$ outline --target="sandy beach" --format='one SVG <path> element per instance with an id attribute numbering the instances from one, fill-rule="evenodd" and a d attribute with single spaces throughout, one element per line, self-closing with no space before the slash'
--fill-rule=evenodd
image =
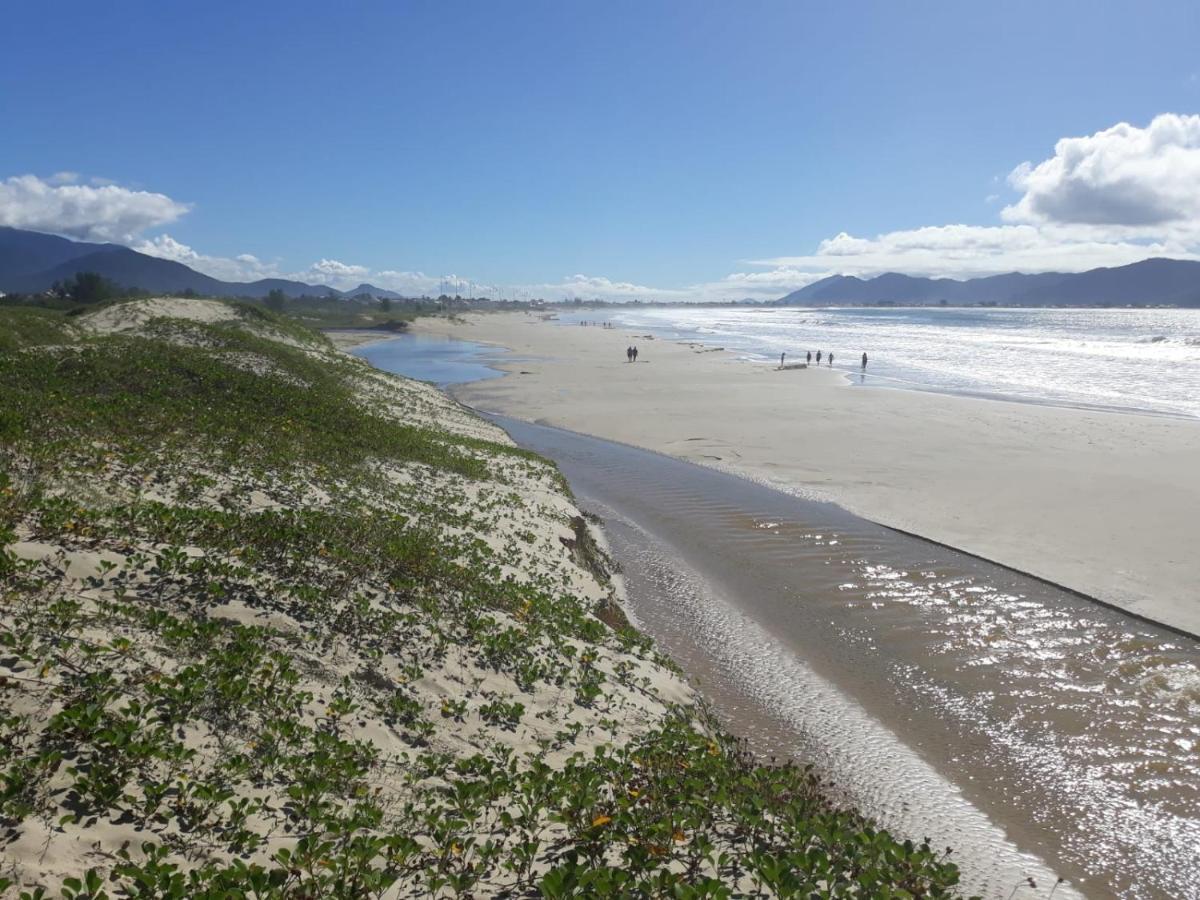
<path id="1" fill-rule="evenodd" d="M 516 361 L 501 364 L 507 377 L 458 387 L 456 397 L 475 407 L 619 441 L 725 469 L 805 495 L 833 501 L 862 516 L 1039 576 L 1149 619 L 1195 634 L 1200 633 L 1199 562 L 1193 549 L 1200 498 L 1200 423 L 1170 418 L 1066 408 L 861 386 L 828 369 L 776 369 L 697 345 L 656 340 L 624 330 L 560 325 L 523 312 L 418 320 L 413 331 L 500 345 L 514 351 Z M 624 349 L 633 342 L 640 348 L 638 363 L 626 363 Z"/>

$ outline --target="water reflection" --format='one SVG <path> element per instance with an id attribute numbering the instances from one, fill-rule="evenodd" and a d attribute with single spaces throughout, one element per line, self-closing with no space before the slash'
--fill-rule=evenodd
<path id="1" fill-rule="evenodd" d="M 556 459 L 579 496 L 599 505 L 626 533 L 621 560 L 642 591 L 634 593 L 634 613 L 702 678 L 736 723 L 769 752 L 796 752 L 821 762 L 844 789 L 886 821 L 941 829 L 936 838 L 974 854 L 969 867 L 988 894 L 1007 895 L 1034 857 L 1013 854 L 1009 842 L 1047 862 L 1042 889 L 1015 896 L 1046 896 L 1045 878 L 1062 873 L 1092 897 L 1197 897 L 1200 860 L 1200 643 L 1133 620 L 1031 578 L 855 519 L 834 507 L 802 501 L 717 472 L 607 442 L 504 420 L 518 441 Z"/>
<path id="2" fill-rule="evenodd" d="M 477 343 L 439 336 L 408 334 L 355 348 L 351 351 L 382 370 L 433 383 L 440 387 L 497 377 L 504 374 L 486 363 L 499 356 L 503 351 Z"/>

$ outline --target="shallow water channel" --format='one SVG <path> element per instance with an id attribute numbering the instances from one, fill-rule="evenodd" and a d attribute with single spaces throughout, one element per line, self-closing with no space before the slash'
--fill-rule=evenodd
<path id="1" fill-rule="evenodd" d="M 434 383 L 440 387 L 502 376 L 502 372 L 486 364 L 504 351 L 478 343 L 434 335 L 406 334 L 354 348 L 352 352 L 383 370 Z"/>
<path id="2" fill-rule="evenodd" d="M 693 676 L 732 730 L 763 754 L 813 761 L 841 793 L 893 830 L 953 847 L 969 891 L 991 897 L 1047 897 L 1061 875 L 1054 897 L 1200 897 L 1200 643 L 1141 622 L 1030 577 L 856 518 L 832 505 L 804 500 L 737 477 L 635 448 L 502 417 L 494 417 L 519 443 L 556 461 L 585 507 L 600 514 L 627 583 L 631 616 Z"/>
<path id="3" fill-rule="evenodd" d="M 836 792 L 900 834 L 952 846 L 968 892 L 996 898 L 1200 898 L 1200 641 L 1149 625 L 1028 576 L 854 517 L 836 506 L 804 500 L 719 471 L 584 435 L 493 416 L 518 442 L 556 461 L 584 506 L 600 515 L 627 584 L 631 617 L 682 665 L 732 730 L 764 755 L 814 762 Z M 411 336 L 357 350 L 380 368 L 446 385 L 499 374 L 484 363 L 498 351 L 461 342 L 422 341 Z"/>

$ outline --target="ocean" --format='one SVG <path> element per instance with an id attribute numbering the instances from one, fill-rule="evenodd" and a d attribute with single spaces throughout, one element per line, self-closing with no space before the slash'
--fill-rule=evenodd
<path id="1" fill-rule="evenodd" d="M 853 374 L 855 383 L 957 393 L 1050 404 L 1200 418 L 1200 310 L 1156 309 L 855 308 L 626 308 L 561 315 L 562 323 L 605 318 L 622 327 L 643 330 L 661 339 L 688 340 L 726 348 L 751 360 L 777 360 L 783 351 L 790 362 L 801 361 L 806 351 L 834 352 L 834 368 Z M 865 378 L 861 378 L 860 359 L 864 351 L 870 356 Z"/>

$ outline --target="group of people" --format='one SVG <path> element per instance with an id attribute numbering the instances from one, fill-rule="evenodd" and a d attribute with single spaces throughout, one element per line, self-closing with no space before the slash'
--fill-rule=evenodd
<path id="1" fill-rule="evenodd" d="M 861 368 L 864 372 L 868 364 L 868 356 L 866 352 L 863 352 L 861 358 Z M 813 351 L 807 351 L 806 356 L 806 364 L 810 366 L 813 362 Z M 832 367 L 834 360 L 834 353 L 830 351 L 827 355 L 827 366 Z M 820 367 L 823 357 L 823 351 L 819 350 L 816 353 L 816 364 Z M 780 368 L 784 367 L 786 353 L 781 353 L 780 358 Z M 634 348 L 634 356 L 636 359 L 636 348 Z"/>
<path id="2" fill-rule="evenodd" d="M 638 354 L 638 348 L 635 346 L 628 346 L 627 349 L 627 362 L 636 362 Z"/>

